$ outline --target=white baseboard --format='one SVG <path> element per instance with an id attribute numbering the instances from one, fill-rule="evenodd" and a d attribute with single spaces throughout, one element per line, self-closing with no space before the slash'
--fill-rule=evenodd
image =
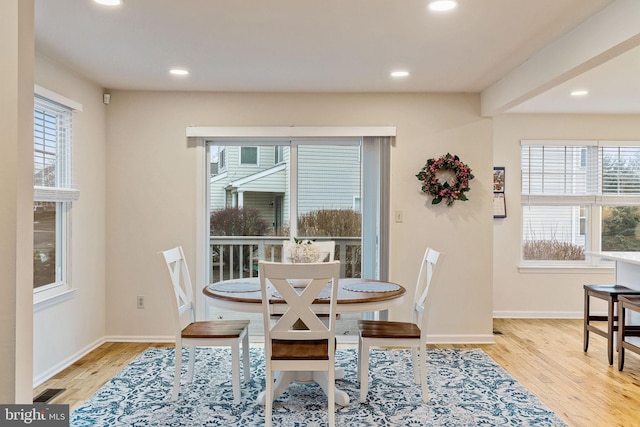
<path id="1" fill-rule="evenodd" d="M 100 338 L 77 352 L 66 359 L 53 366 L 39 375 L 33 377 L 33 388 L 38 386 L 68 367 L 101 345 L 106 342 L 105 338 Z"/>
<path id="2" fill-rule="evenodd" d="M 175 336 L 171 335 L 172 336 L 109 336 L 105 337 L 105 342 L 138 342 L 161 343 L 175 343 Z"/>

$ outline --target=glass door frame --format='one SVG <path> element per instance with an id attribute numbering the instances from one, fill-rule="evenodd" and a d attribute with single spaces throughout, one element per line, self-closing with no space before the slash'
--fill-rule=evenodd
<path id="1" fill-rule="evenodd" d="M 209 261 L 210 257 L 209 230 L 209 194 L 208 194 L 210 170 L 208 145 L 213 141 L 229 143 L 233 141 L 260 145 L 274 145 L 275 140 L 281 143 L 286 140 L 298 143 L 307 144 L 315 142 L 326 144 L 352 138 L 360 138 L 362 142 L 362 189 L 362 201 L 363 277 L 375 277 L 388 280 L 390 199 L 389 191 L 390 175 L 390 148 L 396 133 L 395 127 L 312 127 L 306 128 L 284 127 L 237 128 L 217 127 L 187 127 L 188 146 L 196 148 L 198 161 L 196 171 L 198 175 L 196 204 L 198 220 L 196 230 L 200 249 L 196 255 L 196 282 L 204 285 L 210 282 Z M 203 318 L 206 311 L 206 302 L 201 292 L 197 290 L 196 294 L 199 317 Z M 367 233 L 364 227 L 375 231 Z"/>

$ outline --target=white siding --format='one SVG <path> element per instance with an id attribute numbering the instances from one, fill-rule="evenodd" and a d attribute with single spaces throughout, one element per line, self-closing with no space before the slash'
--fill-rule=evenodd
<path id="1" fill-rule="evenodd" d="M 241 185 L 238 189 L 241 191 L 250 192 L 274 192 L 283 193 L 285 188 L 285 178 L 286 180 L 285 169 L 271 174 L 264 176 Z"/>
<path id="2" fill-rule="evenodd" d="M 260 217 L 267 221 L 272 231 L 275 221 L 275 216 L 274 218 L 275 209 L 272 204 L 274 200 L 274 195 L 271 193 L 246 193 L 244 200 L 244 206 L 250 206 L 258 210 Z"/>
<path id="3" fill-rule="evenodd" d="M 353 209 L 353 198 L 360 195 L 360 146 L 300 146 L 298 152 L 298 215 L 320 209 Z"/>
<path id="4" fill-rule="evenodd" d="M 226 191 L 225 188 L 228 182 L 224 177 L 226 173 L 215 177 L 210 180 L 210 202 L 209 206 L 210 210 L 216 210 L 221 208 L 225 206 L 225 202 L 226 198 L 225 195 Z"/>

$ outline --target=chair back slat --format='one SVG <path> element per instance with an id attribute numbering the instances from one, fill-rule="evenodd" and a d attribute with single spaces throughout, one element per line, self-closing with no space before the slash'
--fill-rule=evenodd
<path id="1" fill-rule="evenodd" d="M 426 334 L 426 329 L 430 308 L 431 300 L 430 296 L 432 292 L 432 282 L 434 275 L 436 265 L 439 259 L 443 254 L 431 248 L 427 248 L 424 254 L 416 285 L 416 299 L 414 303 L 414 321 Z"/>
<path id="2" fill-rule="evenodd" d="M 269 280 L 279 294 L 280 294 L 287 304 L 287 309 L 272 328 L 271 332 L 291 331 L 294 325 L 298 320 L 303 322 L 309 330 L 324 334 L 323 338 L 327 338 L 329 333 L 329 329 L 318 317 L 312 310 L 313 301 L 320 296 L 320 294 L 332 279 L 328 277 L 320 279 L 313 279 L 303 288 L 295 288 L 285 279 L 279 279 L 273 278 Z M 308 339 L 302 337 L 298 339 Z"/>
<path id="3" fill-rule="evenodd" d="M 183 250 L 181 246 L 179 246 L 160 253 L 164 260 L 170 277 L 170 291 L 176 303 L 174 312 L 175 324 L 180 326 L 180 331 L 190 323 L 195 322 L 195 316 L 193 304 L 193 291 L 191 279 Z"/>

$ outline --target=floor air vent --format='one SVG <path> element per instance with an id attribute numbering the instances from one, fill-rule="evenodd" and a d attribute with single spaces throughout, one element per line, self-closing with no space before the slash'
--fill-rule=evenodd
<path id="1" fill-rule="evenodd" d="M 51 389 L 47 389 L 41 393 L 33 399 L 33 403 L 47 403 L 50 401 L 59 394 L 66 390 L 64 389 L 57 389 L 49 388 Z"/>

